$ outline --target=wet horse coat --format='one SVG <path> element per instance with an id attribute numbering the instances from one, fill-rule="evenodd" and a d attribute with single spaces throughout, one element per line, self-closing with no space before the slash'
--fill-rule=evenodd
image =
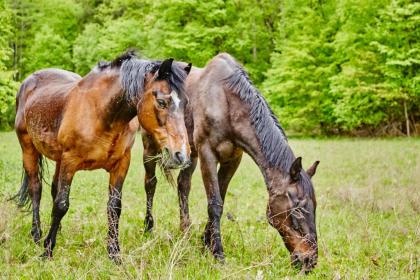
<path id="1" fill-rule="evenodd" d="M 188 197 L 191 185 L 191 178 L 199 156 L 202 176 L 206 191 L 208 203 L 208 222 L 203 236 L 205 244 L 209 247 L 216 258 L 223 260 L 224 254 L 221 239 L 220 224 L 226 192 L 230 181 L 240 163 L 244 151 L 250 155 L 259 167 L 264 177 L 269 195 L 267 210 L 267 216 L 271 225 L 278 230 L 291 254 L 293 263 L 301 265 L 304 270 L 311 270 L 317 263 L 317 239 L 315 223 L 315 212 L 316 204 L 314 192 L 310 177 L 315 173 L 317 162 L 306 172 L 302 170 L 301 158 L 296 158 L 289 146 L 284 132 L 265 100 L 252 84 L 243 68 L 229 54 L 220 54 L 208 62 L 204 69 L 193 68 L 186 81 L 186 91 L 190 101 L 186 109 L 186 125 L 192 150 L 191 157 L 192 165 L 181 171 L 178 177 L 178 188 L 181 222 L 181 228 L 186 229 L 190 224 L 188 205 Z M 153 219 L 151 209 L 156 180 L 150 180 L 154 175 L 154 167 L 152 162 L 145 162 L 146 176 L 145 185 L 147 197 L 146 229 L 150 230 L 153 226 Z M 158 151 L 145 135 L 143 139 L 145 149 L 144 156 L 152 155 Z"/>
<path id="2" fill-rule="evenodd" d="M 122 186 L 130 163 L 131 151 L 138 125 L 133 119 L 136 115 L 142 127 L 150 133 L 161 149 L 166 149 L 171 155 L 169 166 L 183 165 L 189 161 L 189 146 L 186 147 L 187 137 L 183 116 L 183 106 L 187 103 L 183 91 L 183 83 L 187 74 L 184 69 L 172 64 L 172 59 L 161 62 L 136 59 L 134 54 L 129 52 L 109 63 L 101 63 L 83 78 L 74 73 L 57 69 L 48 69 L 35 72 L 24 81 L 18 93 L 16 102 L 17 110 L 15 127 L 22 149 L 25 178 L 20 191 L 20 201 L 26 201 L 26 189 L 32 199 L 33 215 L 32 235 L 35 241 L 39 242 L 41 235 L 39 212 L 39 205 L 42 191 L 39 161 L 44 155 L 57 163 L 51 191 L 54 202 L 52 213 L 52 225 L 44 244 L 46 257 L 52 257 L 52 251 L 55 245 L 57 231 L 61 220 L 69 208 L 69 193 L 72 180 L 76 171 L 103 168 L 110 173 L 109 190 L 108 213 L 109 230 L 108 235 L 108 254 L 113 259 L 119 262 L 118 224 L 121 208 L 121 196 Z M 173 92 L 180 93 L 175 100 Z M 183 102 L 179 105 L 180 97 Z"/>

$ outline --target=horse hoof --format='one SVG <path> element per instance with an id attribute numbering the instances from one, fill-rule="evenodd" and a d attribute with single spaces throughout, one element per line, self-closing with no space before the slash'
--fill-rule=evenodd
<path id="1" fill-rule="evenodd" d="M 211 242 L 210 238 L 209 238 L 207 233 L 204 233 L 202 236 L 202 241 L 205 247 L 209 248 L 210 250 L 211 246 Z"/>
<path id="2" fill-rule="evenodd" d="M 225 264 L 225 257 L 223 253 L 215 253 L 214 256 L 217 261 L 221 264 Z"/>
<path id="3" fill-rule="evenodd" d="M 109 242 L 107 249 L 109 258 L 115 263 L 117 264 L 121 264 L 120 252 L 120 248 L 118 242 L 111 242 L 110 244 Z"/>
<path id="4" fill-rule="evenodd" d="M 146 217 L 145 222 L 144 220 L 145 232 L 151 232 L 153 229 L 154 225 L 154 221 L 152 217 Z"/>
<path id="5" fill-rule="evenodd" d="M 52 253 L 50 252 L 45 251 L 44 253 L 39 256 L 42 260 L 51 260 L 52 258 Z"/>
<path id="6" fill-rule="evenodd" d="M 109 254 L 109 258 L 117 265 L 121 265 L 122 264 L 122 260 L 119 254 Z"/>
<path id="7" fill-rule="evenodd" d="M 186 221 L 181 221 L 180 226 L 180 228 L 183 233 L 187 233 L 189 230 L 191 226 L 191 222 L 188 220 Z"/>
<path id="8" fill-rule="evenodd" d="M 39 245 L 37 246 L 41 245 L 41 236 L 40 235 L 38 236 L 33 236 L 33 239 L 36 245 Z"/>
<path id="9" fill-rule="evenodd" d="M 40 243 L 42 235 L 42 231 L 32 231 L 31 234 L 34 241 L 37 245 L 40 245 Z"/>

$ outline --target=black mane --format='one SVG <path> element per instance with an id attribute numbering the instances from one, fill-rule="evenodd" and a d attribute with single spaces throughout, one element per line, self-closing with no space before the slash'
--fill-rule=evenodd
<path id="1" fill-rule="evenodd" d="M 251 123 L 254 127 L 262 152 L 270 165 L 274 167 L 278 167 L 284 172 L 288 173 L 293 162 L 296 158 L 288 144 L 286 135 L 277 118 L 260 92 L 255 88 L 246 71 L 235 61 L 235 70 L 229 77 L 224 80 L 226 86 L 231 90 L 238 95 L 241 100 L 249 106 L 250 110 L 250 117 Z M 299 177 L 299 183 L 303 188 L 305 193 L 309 193 L 313 197 L 313 191 L 312 184 L 308 175 L 302 171 Z"/>
<path id="2" fill-rule="evenodd" d="M 235 67 L 234 71 L 229 77 L 224 80 L 226 86 L 231 90 L 238 95 L 241 100 L 249 106 L 250 110 L 250 117 L 251 123 L 254 127 L 262 152 L 270 165 L 274 167 L 278 167 L 284 172 L 288 173 L 293 162 L 296 158 L 287 141 L 286 135 L 277 118 L 260 92 L 255 88 L 246 71 L 234 60 Z M 305 193 L 309 193 L 312 197 L 314 195 L 312 184 L 307 173 L 302 170 L 299 177 L 299 185 L 303 187 Z"/>
<path id="3" fill-rule="evenodd" d="M 279 167 L 283 170 L 288 172 L 292 163 L 296 159 L 288 144 L 286 136 L 276 117 L 264 98 L 258 90 L 254 86 L 247 73 L 240 65 L 235 62 L 236 69 L 234 71 L 225 81 L 227 87 L 238 95 L 240 99 L 250 107 L 250 120 L 255 129 L 262 151 L 270 165 L 275 167 Z"/>
<path id="4" fill-rule="evenodd" d="M 130 102 L 137 102 L 144 92 L 145 80 L 146 75 L 150 73 L 153 74 L 158 70 L 162 62 L 163 61 L 157 61 L 142 59 L 138 58 L 134 50 L 129 50 L 113 60 L 109 62 L 99 62 L 97 66 L 101 71 L 108 68 L 118 68 L 120 71 L 122 87 L 125 93 L 126 100 Z M 180 98 L 185 98 L 184 87 L 183 87 L 187 74 L 183 68 L 176 63 L 173 63 L 171 69 L 171 74 L 168 82 L 172 90 L 175 90 L 180 96 Z"/>
<path id="5" fill-rule="evenodd" d="M 114 59 L 114 60 L 107 62 L 109 61 L 102 61 L 98 62 L 97 67 L 101 70 L 103 70 L 110 67 L 113 68 L 120 68 L 123 62 L 132 58 L 136 58 L 137 56 L 136 50 L 128 50 Z"/>

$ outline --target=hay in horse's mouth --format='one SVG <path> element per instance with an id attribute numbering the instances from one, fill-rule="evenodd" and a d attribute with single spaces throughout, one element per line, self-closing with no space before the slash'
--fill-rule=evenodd
<path id="1" fill-rule="evenodd" d="M 181 165 L 177 165 L 173 164 L 170 156 L 168 152 L 164 150 L 160 153 L 156 155 L 147 157 L 147 159 L 143 162 L 148 163 L 146 162 L 156 161 L 159 167 L 165 178 L 171 186 L 176 187 L 176 182 L 175 177 L 173 173 L 174 170 L 182 170 L 189 167 L 191 163 L 190 161 L 185 163 Z"/>

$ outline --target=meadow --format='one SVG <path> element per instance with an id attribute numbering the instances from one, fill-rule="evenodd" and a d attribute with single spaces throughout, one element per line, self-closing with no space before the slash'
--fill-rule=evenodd
<path id="1" fill-rule="evenodd" d="M 257 167 L 249 157 L 245 157 L 229 188 L 222 220 L 222 235 L 226 257 L 226 264 L 222 265 L 216 262 L 208 251 L 203 248 L 201 237 L 206 222 L 207 210 L 205 194 L 199 170 L 194 175 L 190 201 L 192 226 L 188 234 L 182 234 L 179 228 L 178 202 L 176 189 L 168 184 L 160 174 L 154 205 L 155 229 L 151 234 L 144 234 L 143 223 L 146 208 L 143 181 L 144 171 L 141 162 L 141 139 L 137 137 L 130 169 L 123 190 L 123 206 L 120 225 L 120 242 L 122 250 L 123 265 L 117 266 L 108 260 L 106 249 L 107 224 L 106 213 L 108 177 L 104 170 L 77 172 L 72 185 L 69 211 L 63 220 L 53 260 L 45 262 L 38 257 L 44 249 L 34 244 L 30 235 L 32 216 L 20 210 L 6 199 L 19 190 L 21 176 L 21 151 L 14 132 L 2 132 L 0 136 L 0 278 L 38 279 L 131 279 L 135 278 L 154 279 L 359 279 L 419 279 L 420 237 L 420 138 L 370 139 L 290 139 L 290 144 L 297 155 L 303 156 L 303 163 L 306 168 L 315 160 L 321 160 L 317 173 L 313 178 L 318 202 L 317 223 L 319 246 L 319 259 L 317 268 L 309 275 L 302 275 L 290 266 L 289 254 L 279 235 L 266 221 L 265 212 L 268 197 L 262 177 Z M 51 205 L 50 186 L 44 183 L 41 211 L 41 219 L 44 238 L 49 228 Z M 54 172 L 53 165 L 49 163 L 49 183 Z"/>

